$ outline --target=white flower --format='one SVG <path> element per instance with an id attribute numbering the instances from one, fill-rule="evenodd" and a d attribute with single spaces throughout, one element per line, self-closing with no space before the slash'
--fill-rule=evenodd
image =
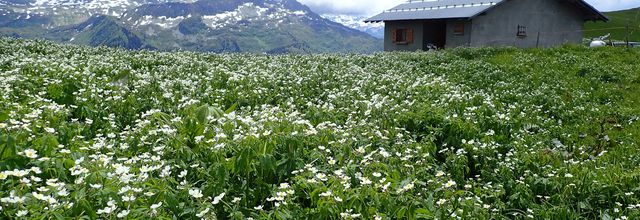
<path id="1" fill-rule="evenodd" d="M 151 209 L 155 209 L 154 210 L 162 206 L 162 204 L 164 203 L 160 202 L 156 204 L 152 204 L 151 207 Z"/>
<path id="2" fill-rule="evenodd" d="M 442 205 L 447 202 L 446 201 L 445 199 L 440 199 L 435 203 L 438 205 Z"/>
<path id="3" fill-rule="evenodd" d="M 45 130 L 45 131 L 49 133 L 55 133 L 55 130 L 56 129 L 47 127 L 43 129 Z"/>
<path id="4" fill-rule="evenodd" d="M 213 202 L 211 203 L 215 205 L 219 203 L 225 195 L 224 191 L 223 193 L 222 193 L 219 195 L 215 197 L 214 198 Z"/>
<path id="5" fill-rule="evenodd" d="M 364 185 L 368 185 L 372 183 L 372 181 L 365 177 L 364 177 L 360 179 L 360 181 L 361 179 L 360 184 Z"/>
<path id="6" fill-rule="evenodd" d="M 375 177 L 381 177 L 382 176 L 381 173 L 377 172 L 375 172 L 371 174 Z"/>
<path id="7" fill-rule="evenodd" d="M 326 181 L 327 179 L 326 174 L 322 173 L 317 173 L 316 176 L 316 178 L 322 181 Z"/>
<path id="8" fill-rule="evenodd" d="M 196 188 L 197 189 L 191 189 L 188 191 L 189 195 L 190 195 L 195 198 L 199 198 L 203 197 L 202 191 L 201 190 Z"/>
<path id="9" fill-rule="evenodd" d="M 206 209 L 195 215 L 198 217 L 201 218 L 208 213 L 210 209 L 208 208 L 206 208 Z"/>
<path id="10" fill-rule="evenodd" d="M 135 200 L 136 198 L 136 197 L 132 195 L 128 196 L 124 195 L 126 196 L 122 196 L 122 201 L 125 202 L 130 202 Z"/>
<path id="11" fill-rule="evenodd" d="M 131 210 L 124 210 L 122 211 L 117 214 L 118 219 L 119 218 L 123 218 L 127 216 L 128 216 L 128 215 L 130 211 Z"/>
<path id="12" fill-rule="evenodd" d="M 287 183 L 281 183 L 279 187 L 279 189 L 286 189 L 290 187 L 291 186 Z"/>
<path id="13" fill-rule="evenodd" d="M 451 187 L 456 185 L 456 182 L 452 180 L 449 180 L 448 182 L 444 184 L 444 187 L 447 188 Z"/>
<path id="14" fill-rule="evenodd" d="M 185 177 L 188 173 L 188 171 L 187 170 L 183 170 L 183 172 L 182 170 L 178 176 L 180 178 L 181 178 Z"/>
<path id="15" fill-rule="evenodd" d="M 5 180 L 8 176 L 5 172 L 0 172 L 0 180 Z"/>
<path id="16" fill-rule="evenodd" d="M 444 176 L 446 174 L 442 171 L 438 171 L 435 176 L 438 177 Z"/>
<path id="17" fill-rule="evenodd" d="M 241 199 L 240 197 L 234 197 L 232 201 L 232 203 L 236 203 L 242 200 Z"/>
<path id="18" fill-rule="evenodd" d="M 256 210 L 261 210 L 264 208 L 262 207 L 264 206 L 260 205 L 253 208 Z"/>
<path id="19" fill-rule="evenodd" d="M 28 149 L 23 151 L 24 156 L 29 158 L 34 159 L 38 157 L 37 153 L 38 152 L 32 149 Z"/>
<path id="20" fill-rule="evenodd" d="M 99 209 L 97 210 L 97 214 L 109 214 L 113 211 L 111 207 L 109 206 L 108 206 L 103 209 Z"/>
<path id="21" fill-rule="evenodd" d="M 26 210 L 21 210 L 17 212 L 16 215 L 17 217 L 21 217 L 27 215 L 28 213 L 28 211 Z"/>
<path id="22" fill-rule="evenodd" d="M 326 191 L 328 192 L 324 192 L 318 195 L 321 197 L 328 197 L 332 195 L 332 192 L 330 191 Z"/>

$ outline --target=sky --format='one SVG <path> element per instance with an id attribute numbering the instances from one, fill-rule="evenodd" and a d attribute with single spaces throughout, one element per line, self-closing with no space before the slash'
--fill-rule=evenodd
<path id="1" fill-rule="evenodd" d="M 324 14 L 345 14 L 352 15 L 371 16 L 405 2 L 408 0 L 297 0 L 300 2 L 308 6 L 317 13 Z M 601 11 L 609 11 L 639 7 L 640 7 L 640 0 L 585 0 Z"/>

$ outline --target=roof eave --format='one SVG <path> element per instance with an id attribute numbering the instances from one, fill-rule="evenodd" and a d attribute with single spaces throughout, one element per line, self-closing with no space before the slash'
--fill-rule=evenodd
<path id="1" fill-rule="evenodd" d="M 597 19 L 593 19 L 594 21 L 599 20 L 606 22 L 608 22 L 610 19 L 605 15 L 597 9 L 590 4 L 583 0 L 578 0 L 582 5 L 596 14 L 598 18 Z"/>

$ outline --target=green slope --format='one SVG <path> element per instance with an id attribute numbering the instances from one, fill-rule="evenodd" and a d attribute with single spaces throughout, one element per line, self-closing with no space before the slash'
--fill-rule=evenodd
<path id="1" fill-rule="evenodd" d="M 585 38 L 591 38 L 606 35 L 607 33 L 611 33 L 611 39 L 616 40 L 624 40 L 626 36 L 627 31 L 625 30 L 628 22 L 630 29 L 630 41 L 640 41 L 640 8 L 634 8 L 636 9 L 620 10 L 622 11 L 605 12 L 604 14 L 609 17 L 610 21 L 605 23 L 606 22 L 587 22 L 585 25 L 585 32 L 584 34 Z"/>

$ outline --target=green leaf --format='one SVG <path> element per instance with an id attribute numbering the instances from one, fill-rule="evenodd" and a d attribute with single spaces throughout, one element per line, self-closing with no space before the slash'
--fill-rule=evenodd
<path id="1" fill-rule="evenodd" d="M 210 113 L 210 109 L 208 105 L 202 105 L 204 106 L 200 106 L 197 110 L 196 108 L 196 117 L 199 123 L 202 124 L 206 123 L 207 121 L 207 119 Z"/>
<path id="2" fill-rule="evenodd" d="M 232 112 L 237 108 L 238 104 L 237 102 L 235 103 L 224 112 L 226 114 L 228 114 Z"/>
<path id="3" fill-rule="evenodd" d="M 15 138 L 9 135 L 4 136 L 0 137 L 0 160 L 4 160 L 12 157 L 16 155 L 17 155 L 17 150 L 15 144 Z"/>

